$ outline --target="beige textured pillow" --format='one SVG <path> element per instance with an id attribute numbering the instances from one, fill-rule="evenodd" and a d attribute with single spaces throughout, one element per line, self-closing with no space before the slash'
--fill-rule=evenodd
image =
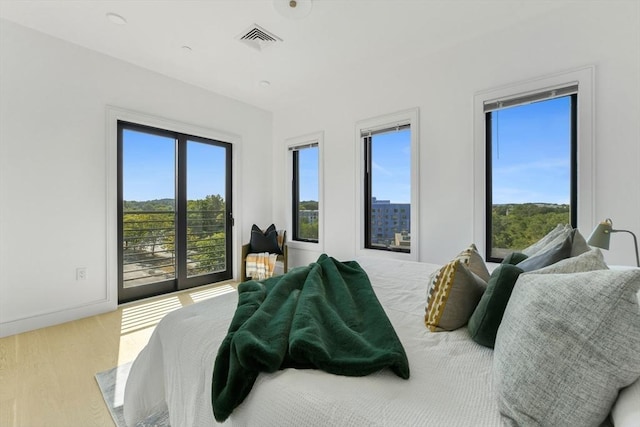
<path id="1" fill-rule="evenodd" d="M 458 254 L 454 259 L 457 259 L 467 266 L 470 271 L 474 273 L 484 281 L 486 282 L 490 279 L 490 274 L 482 257 L 479 253 L 476 246 L 472 243 L 469 247 Z"/>
<path id="2" fill-rule="evenodd" d="M 465 325 L 468 321 L 476 307 L 486 288 L 486 282 L 471 271 L 461 259 L 456 258 L 432 274 L 429 280 L 429 286 L 427 292 L 427 303 L 425 317 L 425 326 L 433 332 L 440 331 L 449 331 L 457 329 Z"/>

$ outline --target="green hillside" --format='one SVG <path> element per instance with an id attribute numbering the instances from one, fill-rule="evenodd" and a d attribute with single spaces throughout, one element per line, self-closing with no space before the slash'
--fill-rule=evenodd
<path id="1" fill-rule="evenodd" d="M 541 203 L 527 203 L 525 204 L 512 204 L 494 205 L 492 209 L 492 240 L 494 248 L 517 250 L 527 247 L 538 240 L 558 225 L 570 223 L 570 207 L 567 203 L 561 205 Z"/>

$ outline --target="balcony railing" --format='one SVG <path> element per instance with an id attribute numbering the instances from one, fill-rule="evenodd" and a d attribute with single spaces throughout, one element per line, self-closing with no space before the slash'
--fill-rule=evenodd
<path id="1" fill-rule="evenodd" d="M 123 263 L 122 267 L 124 288 L 173 279 L 176 275 L 175 244 L 175 213 L 171 211 L 132 211 L 123 213 Z M 187 277 L 226 270 L 226 260 L 225 211 L 189 211 L 187 215 Z"/>

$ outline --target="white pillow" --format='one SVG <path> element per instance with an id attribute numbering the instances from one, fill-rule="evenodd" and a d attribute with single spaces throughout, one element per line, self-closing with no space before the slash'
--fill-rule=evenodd
<path id="1" fill-rule="evenodd" d="M 621 391 L 615 404 L 612 411 L 612 417 L 615 427 L 636 427 L 640 426 L 640 379 Z"/>

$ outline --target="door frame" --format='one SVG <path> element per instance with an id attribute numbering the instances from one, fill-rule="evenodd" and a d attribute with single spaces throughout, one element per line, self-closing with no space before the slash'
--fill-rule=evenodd
<path id="1" fill-rule="evenodd" d="M 119 243 L 118 234 L 118 121 L 123 121 L 203 138 L 221 141 L 231 144 L 231 166 L 232 170 L 231 177 L 232 182 L 231 191 L 232 196 L 231 211 L 237 213 L 241 212 L 241 199 L 237 196 L 240 192 L 240 182 L 239 178 L 242 174 L 240 160 L 241 156 L 242 138 L 237 134 L 142 113 L 117 107 L 107 106 L 106 111 L 106 180 L 106 262 L 107 266 L 106 279 L 107 284 L 106 293 L 106 300 L 117 307 L 118 302 L 118 285 L 119 271 L 118 248 Z M 239 274 L 238 254 L 242 244 L 237 220 L 232 227 L 231 238 L 231 263 L 229 267 L 233 278 L 237 278 Z"/>

